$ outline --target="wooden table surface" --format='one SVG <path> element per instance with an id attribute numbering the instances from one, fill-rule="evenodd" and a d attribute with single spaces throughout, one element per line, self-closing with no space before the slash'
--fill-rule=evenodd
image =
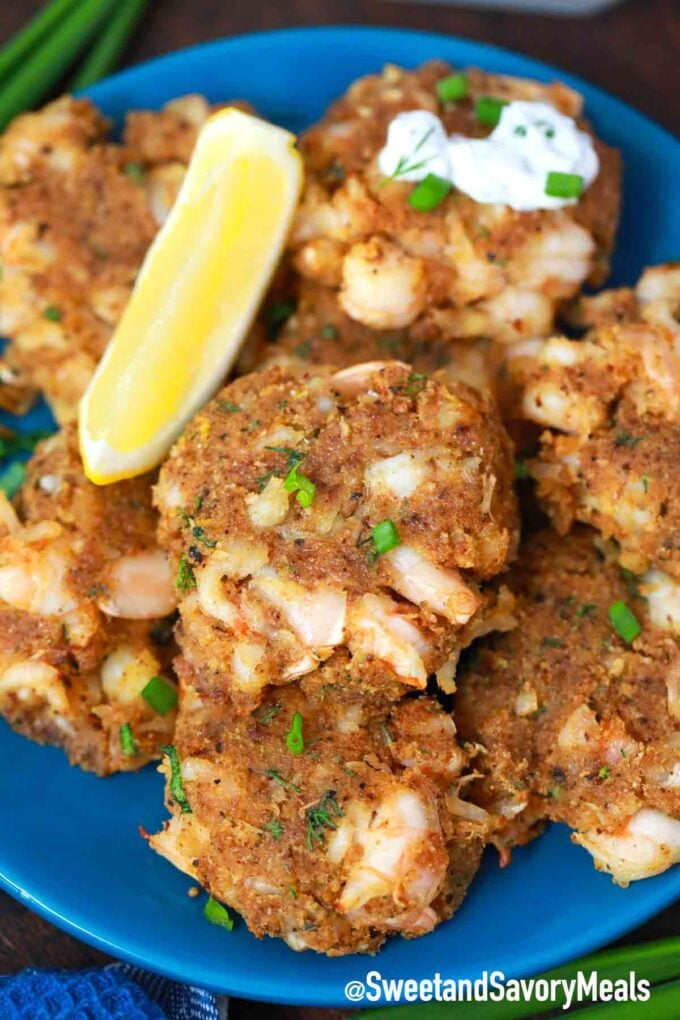
<path id="1" fill-rule="evenodd" d="M 680 129 L 680 60 L 680 18 L 675 0 L 627 0 L 615 9 L 591 19 L 514 15 L 499 11 L 366 0 L 265 0 L 247 3 L 242 0 L 157 0 L 141 25 L 127 55 L 127 63 L 135 63 L 161 53 L 215 37 L 294 25 L 347 23 L 402 26 L 459 35 L 515 49 L 582 76 L 622 98 L 675 132 Z M 0 973 L 12 973 L 28 965 L 81 967 L 104 961 L 103 955 L 61 932 L 4 895 L 0 893 Z M 288 1018 L 343 1016 L 331 1011 L 271 1007 L 236 1001 L 230 1010 L 233 1020 L 273 1017 Z M 648 939 L 680 933 L 680 905 L 666 911 L 623 941 Z M 0 41 L 5 40 L 28 19 L 38 4 L 24 0 L 0 4 Z"/>

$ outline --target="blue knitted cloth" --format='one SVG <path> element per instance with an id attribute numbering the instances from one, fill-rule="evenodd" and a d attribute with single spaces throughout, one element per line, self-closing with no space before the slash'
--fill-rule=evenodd
<path id="1" fill-rule="evenodd" d="M 29 968 L 14 976 L 0 977 L 0 1020 L 225 1020 L 227 1013 L 225 1000 L 201 989 L 185 986 L 159 977 L 132 966 L 122 964 L 82 971 L 53 970 Z"/>

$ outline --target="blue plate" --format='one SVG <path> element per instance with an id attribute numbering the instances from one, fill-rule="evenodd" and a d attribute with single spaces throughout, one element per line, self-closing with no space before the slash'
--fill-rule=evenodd
<path id="1" fill-rule="evenodd" d="M 152 769 L 103 781 L 70 768 L 59 751 L 30 744 L 0 723 L 0 882 L 12 894 L 62 928 L 114 955 L 183 981 L 243 997 L 309 1005 L 348 1006 L 344 986 L 377 969 L 383 978 L 447 976 L 475 978 L 486 968 L 517 977 L 551 967 L 612 940 L 680 897 L 680 868 L 622 891 L 593 869 L 589 855 L 571 844 L 566 829 L 554 826 L 542 839 L 515 854 L 511 866 L 502 872 L 490 853 L 459 914 L 432 934 L 412 942 L 395 938 L 375 960 L 356 956 L 331 960 L 309 953 L 295 955 L 280 940 L 255 941 L 242 923 L 230 934 L 203 921 L 201 901 L 187 898 L 188 880 L 146 848 L 136 826 L 154 831 L 164 819 L 161 779 Z M 613 279 L 615 283 L 633 282 L 644 265 L 679 257 L 680 205 L 676 195 L 680 145 L 669 135 L 626 105 L 573 77 L 526 58 L 473 42 L 409 31 L 344 27 L 284 31 L 220 41 L 164 57 L 110 78 L 89 92 L 106 113 L 119 118 L 130 108 L 155 107 L 184 92 L 198 91 L 215 101 L 242 96 L 271 119 L 299 132 L 358 76 L 376 70 L 389 61 L 411 66 L 433 57 L 546 81 L 559 77 L 585 94 L 587 112 L 602 137 L 622 150 L 626 166 L 624 214 Z M 44 408 L 28 417 L 31 427 L 50 421 Z"/>

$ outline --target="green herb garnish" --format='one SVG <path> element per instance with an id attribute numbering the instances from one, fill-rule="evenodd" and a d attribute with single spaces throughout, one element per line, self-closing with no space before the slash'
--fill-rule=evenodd
<path id="1" fill-rule="evenodd" d="M 611 770 L 609 766 L 603 766 L 598 773 L 598 778 L 602 780 L 608 780 L 611 776 Z"/>
<path id="2" fill-rule="evenodd" d="M 432 156 L 412 162 L 425 144 L 434 132 L 434 125 L 425 132 L 409 155 L 403 156 L 398 160 L 395 170 L 381 182 L 384 184 L 392 180 L 396 180 L 408 173 L 414 172 L 424 167 L 431 161 Z"/>
<path id="3" fill-rule="evenodd" d="M 176 581 L 176 586 L 180 591 L 184 593 L 191 589 L 196 587 L 196 578 L 192 567 L 183 553 L 179 558 L 178 571 Z"/>
<path id="4" fill-rule="evenodd" d="M 408 199 L 409 205 L 417 211 L 426 212 L 435 209 L 445 199 L 452 189 L 451 182 L 437 175 L 430 173 L 411 191 Z"/>
<path id="5" fill-rule="evenodd" d="M 331 323 L 326 323 L 320 330 L 320 336 L 325 339 L 337 339 L 339 332 L 336 326 Z"/>
<path id="6" fill-rule="evenodd" d="M 144 170 L 141 164 L 137 162 L 128 162 L 123 167 L 123 171 L 125 175 L 138 182 L 143 180 L 145 175 Z"/>
<path id="7" fill-rule="evenodd" d="M 299 504 L 304 508 L 308 508 L 313 502 L 316 492 L 316 485 L 306 476 L 298 473 L 297 467 L 292 467 L 284 481 L 284 489 L 288 492 L 296 494 L 296 498 Z"/>
<path id="8" fill-rule="evenodd" d="M 287 780 L 275 769 L 268 769 L 265 773 L 266 776 L 271 779 L 279 785 L 287 789 L 290 789 L 297 793 L 301 793 L 301 788 Z"/>
<path id="9" fill-rule="evenodd" d="M 542 644 L 544 647 L 559 648 L 563 647 L 563 641 L 559 638 L 548 636 L 542 639 Z"/>
<path id="10" fill-rule="evenodd" d="M 219 399 L 217 402 L 219 409 L 227 413 L 236 413 L 242 411 L 242 407 L 228 400 L 224 399 Z"/>
<path id="11" fill-rule="evenodd" d="M 640 633 L 642 628 L 636 617 L 623 600 L 619 600 L 610 606 L 608 612 L 610 621 L 614 629 L 621 638 L 628 644 L 632 643 Z"/>
<path id="12" fill-rule="evenodd" d="M 222 927 L 229 931 L 233 931 L 234 923 L 225 906 L 210 896 L 207 901 L 204 908 L 204 917 L 210 923 Z"/>
<path id="13" fill-rule="evenodd" d="M 150 679 L 141 692 L 142 697 L 153 711 L 161 716 L 165 716 L 177 705 L 178 695 L 175 687 L 163 678 L 159 676 L 155 676 Z"/>
<path id="14" fill-rule="evenodd" d="M 576 614 L 577 617 L 582 619 L 590 616 L 596 609 L 598 605 L 591 603 L 584 603 L 577 609 Z"/>
<path id="15" fill-rule="evenodd" d="M 48 305 L 44 310 L 43 314 L 45 319 L 52 322 L 57 322 L 61 321 L 62 317 L 62 313 L 60 309 L 52 305 Z"/>
<path id="16" fill-rule="evenodd" d="M 633 449 L 641 442 L 643 437 L 639 436 L 635 436 L 626 432 L 618 432 L 615 438 L 615 446 L 618 448 L 626 448 Z"/>
<path id="17" fill-rule="evenodd" d="M 304 750 L 303 725 L 303 720 L 302 716 L 299 712 L 295 712 L 293 716 L 291 727 L 286 736 L 286 744 L 291 753 L 298 755 L 302 754 Z"/>
<path id="18" fill-rule="evenodd" d="M 21 462 L 15 461 L 8 466 L 0 475 L 0 490 L 10 499 L 16 494 L 25 482 L 27 474 L 26 466 Z"/>
<path id="19" fill-rule="evenodd" d="M 170 789 L 172 797 L 180 808 L 181 813 L 192 813 L 192 809 L 189 803 L 185 792 L 181 768 L 181 764 L 179 754 L 175 745 L 164 745 L 159 748 L 163 754 L 167 756 L 171 769 Z"/>
<path id="20" fill-rule="evenodd" d="M 386 553 L 400 545 L 401 541 L 396 527 L 391 519 L 386 519 L 376 525 L 371 530 L 371 534 L 377 555 L 382 555 Z"/>
<path id="21" fill-rule="evenodd" d="M 262 725 L 269 725 L 280 711 L 281 707 L 279 704 L 272 704 L 265 707 L 258 711 L 254 716 L 256 722 Z"/>
<path id="22" fill-rule="evenodd" d="M 464 73 L 458 73 L 439 80 L 436 86 L 437 96 L 442 103 L 451 103 L 456 102 L 467 97 L 469 90 L 467 75 Z"/>
<path id="23" fill-rule="evenodd" d="M 507 105 L 507 101 L 497 98 L 488 96 L 484 96 L 477 99 L 475 105 L 475 115 L 478 123 L 482 125 L 495 127 L 499 123 L 503 108 Z"/>
<path id="24" fill-rule="evenodd" d="M 277 818 L 263 825 L 263 829 L 267 830 L 271 833 L 272 837 L 275 841 L 279 841 L 283 835 L 284 829 L 281 823 Z"/>
<path id="25" fill-rule="evenodd" d="M 584 189 L 584 180 L 582 176 L 576 174 L 564 173 L 556 171 L 552 171 L 547 174 L 545 189 L 545 194 L 550 197 L 554 197 L 562 199 L 576 199 L 580 197 Z"/>
<path id="26" fill-rule="evenodd" d="M 333 790 L 328 790 L 317 804 L 307 809 L 306 815 L 307 819 L 307 846 L 310 851 L 314 850 L 316 846 L 325 843 L 325 828 L 337 829 L 337 825 L 332 817 L 340 817 L 344 814 L 337 800 Z"/>
<path id="27" fill-rule="evenodd" d="M 128 722 L 120 726 L 119 733 L 120 744 L 123 755 L 127 757 L 136 757 L 139 753 L 139 747 L 133 733 L 132 728 Z"/>

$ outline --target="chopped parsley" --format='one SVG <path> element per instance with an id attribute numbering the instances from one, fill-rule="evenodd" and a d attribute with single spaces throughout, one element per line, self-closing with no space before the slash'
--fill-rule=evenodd
<path id="1" fill-rule="evenodd" d="M 123 171 L 127 176 L 136 181 L 141 181 L 144 177 L 144 168 L 137 162 L 128 162 L 123 167 Z"/>
<path id="2" fill-rule="evenodd" d="M 427 386 L 427 377 L 424 373 L 412 372 L 409 377 L 408 384 L 406 388 L 406 394 L 409 396 L 414 397 L 420 394 Z"/>
<path id="3" fill-rule="evenodd" d="M 340 817 L 344 814 L 335 796 L 335 791 L 329 789 L 322 797 L 317 804 L 310 807 L 306 810 L 307 826 L 307 846 L 310 851 L 314 850 L 316 846 L 324 844 L 326 838 L 324 830 L 328 828 L 336 830 L 337 826 L 333 818 Z"/>
<path id="4" fill-rule="evenodd" d="M 136 757 L 139 753 L 139 747 L 135 738 L 131 727 L 128 722 L 120 726 L 119 733 L 120 744 L 123 755 L 127 757 Z"/>
<path id="5" fill-rule="evenodd" d="M 48 305 L 44 310 L 44 318 L 52 322 L 59 322 L 62 318 L 62 314 L 61 310 L 57 307 L 52 305 Z"/>
<path id="6" fill-rule="evenodd" d="M 641 626 L 636 617 L 623 600 L 619 600 L 610 606 L 608 612 L 610 621 L 614 629 L 624 642 L 631 644 L 641 632 Z"/>
<path id="7" fill-rule="evenodd" d="M 277 818 L 263 825 L 263 829 L 269 831 L 275 841 L 279 841 L 283 835 L 284 829 L 281 823 Z"/>
<path id="8" fill-rule="evenodd" d="M 304 750 L 303 723 L 302 715 L 298 712 L 294 712 L 291 727 L 286 736 L 286 745 L 291 753 L 298 755 L 302 754 Z"/>
<path id="9" fill-rule="evenodd" d="M 603 766 L 598 773 L 598 778 L 602 780 L 608 780 L 611 776 L 611 770 L 609 766 Z"/>
<path id="10" fill-rule="evenodd" d="M 337 339 L 339 335 L 339 332 L 336 326 L 331 323 L 326 323 L 320 330 L 320 336 L 325 339 Z"/>
<path id="11" fill-rule="evenodd" d="M 220 399 L 216 402 L 219 409 L 227 413 L 236 413 L 242 411 L 242 407 L 228 400 L 224 399 Z"/>
<path id="12" fill-rule="evenodd" d="M 165 716 L 176 706 L 178 699 L 176 688 L 163 678 L 159 676 L 155 676 L 150 679 L 141 692 L 142 697 L 152 710 L 161 716 Z"/>
<path id="13" fill-rule="evenodd" d="M 179 807 L 182 813 L 192 813 L 192 809 L 188 801 L 184 787 L 179 754 L 175 745 L 164 745 L 160 747 L 161 752 L 168 758 L 171 769 L 170 789 L 172 797 Z"/>
<path id="14" fill-rule="evenodd" d="M 618 448 L 623 448 L 634 449 L 642 440 L 643 436 L 635 436 L 626 432 L 619 432 L 615 437 L 615 446 Z"/>
<path id="15" fill-rule="evenodd" d="M 643 488 L 644 493 L 647 494 L 649 489 L 649 476 L 643 474 L 641 481 Z"/>
<path id="16" fill-rule="evenodd" d="M 280 711 L 281 707 L 279 704 L 271 704 L 260 709 L 254 716 L 256 722 L 262 725 L 269 725 Z"/>
<path id="17" fill-rule="evenodd" d="M 265 773 L 266 776 L 284 788 L 289 789 L 297 793 L 301 793 L 301 788 L 287 780 L 275 769 L 268 769 Z"/>
<path id="18" fill-rule="evenodd" d="M 183 553 L 179 558 L 178 571 L 176 581 L 176 586 L 180 591 L 184 593 L 191 589 L 196 587 L 196 580 L 193 568 Z"/>
<path id="19" fill-rule="evenodd" d="M 542 644 L 544 647 L 559 648 L 563 647 L 563 643 L 562 639 L 550 636 L 547 636 L 542 639 Z"/>
<path id="20" fill-rule="evenodd" d="M 233 931 L 234 923 L 225 906 L 210 896 L 207 901 L 204 908 L 204 917 L 210 923 L 222 927 L 229 931 Z"/>
<path id="21" fill-rule="evenodd" d="M 578 607 L 576 612 L 576 616 L 581 619 L 588 617 L 597 610 L 597 605 L 593 603 L 584 603 Z"/>

